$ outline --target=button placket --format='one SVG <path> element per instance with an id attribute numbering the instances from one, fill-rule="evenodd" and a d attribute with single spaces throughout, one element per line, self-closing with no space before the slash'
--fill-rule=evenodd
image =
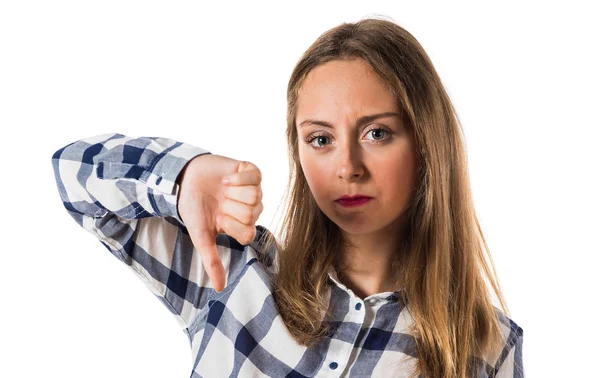
<path id="1" fill-rule="evenodd" d="M 351 311 L 348 314 L 352 322 L 362 325 L 356 329 L 355 341 L 352 343 L 344 343 L 343 349 L 337 352 L 326 366 L 326 371 L 321 371 L 326 376 L 330 377 L 338 376 L 346 371 L 348 364 L 352 358 L 354 348 L 353 346 L 361 332 L 362 326 L 364 323 L 366 313 L 360 298 L 354 295 L 351 291 L 347 290 L 350 297 L 349 310 Z"/>
<path id="2" fill-rule="evenodd" d="M 362 303 L 358 297 L 355 297 L 355 300 L 359 300 L 354 304 L 352 311 L 355 313 L 354 317 L 355 321 L 361 324 L 364 324 L 366 313 L 366 308 L 363 306 L 366 306 L 366 303 Z"/>

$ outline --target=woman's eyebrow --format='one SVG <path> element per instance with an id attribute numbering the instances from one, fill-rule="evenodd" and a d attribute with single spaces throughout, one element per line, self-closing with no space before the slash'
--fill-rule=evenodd
<path id="1" fill-rule="evenodd" d="M 380 118 L 394 116 L 402 117 L 400 113 L 392 112 L 385 112 L 376 114 L 363 116 L 358 119 L 356 123 L 356 127 L 359 127 L 364 124 Z M 333 125 L 325 121 L 307 119 L 298 124 L 301 127 L 310 124 L 320 125 L 326 127 L 333 128 Z"/>

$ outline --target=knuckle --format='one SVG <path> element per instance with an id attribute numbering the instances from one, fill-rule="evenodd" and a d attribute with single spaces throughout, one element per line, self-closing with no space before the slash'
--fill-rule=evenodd
<path id="1" fill-rule="evenodd" d="M 254 208 L 254 219 L 256 220 L 259 216 L 263 209 L 263 207 L 262 203 L 258 203 Z"/>
<path id="2" fill-rule="evenodd" d="M 258 191 L 253 191 L 251 195 L 251 204 L 255 205 L 256 204 L 260 201 L 260 193 L 259 195 Z"/>
<path id="3" fill-rule="evenodd" d="M 214 269 L 216 269 L 220 263 L 220 261 L 216 258 L 211 258 L 209 262 L 209 266 Z"/>
<path id="4" fill-rule="evenodd" d="M 249 224 L 252 222 L 254 214 L 253 213 L 252 209 L 246 208 L 243 218 L 244 218 L 243 220 L 245 224 Z"/>
<path id="5" fill-rule="evenodd" d="M 217 268 L 220 263 L 219 259 L 218 259 L 211 255 L 204 254 L 204 259 L 203 263 L 210 269 L 212 269 Z"/>

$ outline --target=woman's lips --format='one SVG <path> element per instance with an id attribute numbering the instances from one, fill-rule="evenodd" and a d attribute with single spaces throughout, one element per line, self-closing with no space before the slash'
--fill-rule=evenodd
<path id="1" fill-rule="evenodd" d="M 355 207 L 363 205 L 371 201 L 374 198 L 368 197 L 358 197 L 360 198 L 350 199 L 341 199 L 334 201 L 344 207 Z"/>

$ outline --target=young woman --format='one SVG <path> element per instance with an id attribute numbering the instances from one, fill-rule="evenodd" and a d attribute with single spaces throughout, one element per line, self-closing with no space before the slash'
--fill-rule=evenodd
<path id="1" fill-rule="evenodd" d="M 509 316 L 473 205 L 460 126 L 450 100 L 426 52 L 409 32 L 387 20 L 368 19 L 340 25 L 321 35 L 299 60 L 289 80 L 287 134 L 290 157 L 290 173 L 285 215 L 278 238 L 255 222 L 262 211 L 261 171 L 251 163 L 215 155 L 202 148 L 161 137 L 130 137 L 120 134 L 104 134 L 72 143 L 54 153 L 53 165 L 60 195 L 69 214 L 133 271 L 171 311 L 190 340 L 194 360 L 192 377 L 251 376 L 290 377 L 339 376 L 362 377 L 523 377 L 522 330 Z M 502 311 L 492 304 L 492 293 L 498 298 Z"/>

